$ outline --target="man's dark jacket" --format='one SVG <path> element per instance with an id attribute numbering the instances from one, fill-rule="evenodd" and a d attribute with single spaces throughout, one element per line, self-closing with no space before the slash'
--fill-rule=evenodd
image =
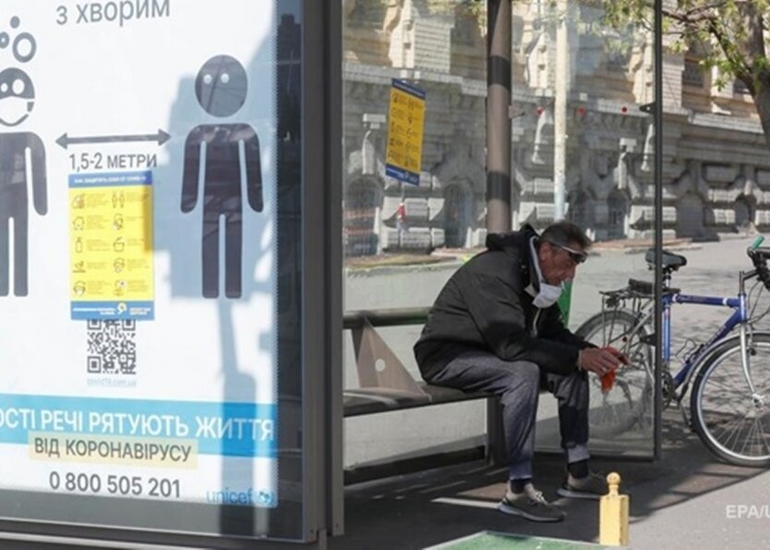
<path id="1" fill-rule="evenodd" d="M 489 235 L 486 242 L 487 250 L 471 259 L 450 278 L 436 300 L 420 338 L 413 349 L 423 377 L 428 382 L 451 360 L 468 351 L 481 350 L 489 352 L 506 361 L 531 361 L 546 371 L 565 375 L 575 372 L 579 350 L 591 346 L 567 330 L 563 325 L 557 304 L 541 311 L 533 305 L 533 296 L 526 290 L 531 284 L 536 294 L 539 287 L 529 242 L 537 234 L 528 224 L 521 231 Z"/>

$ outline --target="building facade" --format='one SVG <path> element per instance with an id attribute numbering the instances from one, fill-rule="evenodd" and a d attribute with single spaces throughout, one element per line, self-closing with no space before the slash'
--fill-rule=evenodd
<path id="1" fill-rule="evenodd" d="M 486 44 L 484 15 L 471 11 L 466 4 L 419 0 L 348 0 L 345 4 L 344 33 L 344 155 L 345 247 L 347 255 L 368 255 L 401 250 L 424 251 L 442 247 L 463 248 L 483 245 L 486 233 L 486 198 L 485 153 Z M 554 130 L 559 113 L 554 112 L 556 94 L 566 93 L 566 179 L 567 218 L 586 228 L 596 240 L 650 238 L 654 223 L 653 141 L 654 129 L 648 105 L 654 100 L 653 37 L 637 32 L 625 37 L 603 25 L 601 8 L 575 3 L 560 12 L 548 2 L 530 1 L 513 3 L 512 101 L 512 217 L 515 228 L 526 221 L 540 228 L 554 220 Z M 663 65 L 664 93 L 663 223 L 665 236 L 703 240 L 770 226 L 770 158 L 751 97 L 742 86 L 716 87 L 717 74 L 702 70 L 697 50 L 683 53 L 665 52 Z M 406 185 L 385 176 L 388 97 L 393 77 L 408 80 L 427 92 L 427 102 L 421 178 L 417 186 Z M 556 74 L 557 39 L 556 22 L 562 16 L 567 20 L 567 75 Z"/>

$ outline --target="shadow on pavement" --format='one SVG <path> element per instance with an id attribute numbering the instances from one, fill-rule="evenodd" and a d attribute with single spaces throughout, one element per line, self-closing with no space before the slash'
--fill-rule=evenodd
<path id="1" fill-rule="evenodd" d="M 353 485 L 346 488 L 345 503 L 345 536 L 330 538 L 329 548 L 333 550 L 354 549 L 413 549 L 429 547 L 485 531 L 593 542 L 598 540 L 598 502 L 561 499 L 554 502 L 569 514 L 564 522 L 556 524 L 536 524 L 500 513 L 495 508 L 505 489 L 507 469 L 492 468 L 478 461 L 470 463 Z M 645 520 L 681 503 L 710 494 L 714 499 L 721 489 L 750 480 L 765 470 L 736 467 L 719 462 L 684 424 L 677 410 L 669 410 L 664 414 L 662 459 L 655 462 L 640 462 L 599 459 L 592 460 L 592 469 L 604 473 L 616 470 L 623 478 L 621 492 L 631 495 L 631 517 L 630 536 L 633 541 L 635 531 L 645 529 Z M 537 455 L 535 462 L 536 485 L 551 499 L 556 498 L 556 491 L 562 479 L 564 466 L 561 456 Z"/>

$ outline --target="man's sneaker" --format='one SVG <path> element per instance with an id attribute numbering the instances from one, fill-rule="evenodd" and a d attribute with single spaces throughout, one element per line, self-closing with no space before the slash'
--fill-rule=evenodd
<path id="1" fill-rule="evenodd" d="M 534 488 L 533 484 L 526 484 L 522 493 L 514 493 L 508 489 L 501 502 L 497 506 L 498 510 L 504 513 L 519 516 L 528 520 L 536 522 L 556 522 L 561 521 L 566 517 L 564 513 L 546 501 L 542 493 Z"/>
<path id="2" fill-rule="evenodd" d="M 563 497 L 597 500 L 608 493 L 608 488 L 606 480 L 604 477 L 594 473 L 589 473 L 589 475 L 583 478 L 574 478 L 571 474 L 567 474 L 567 478 L 560 488 L 557 490 L 557 494 Z"/>

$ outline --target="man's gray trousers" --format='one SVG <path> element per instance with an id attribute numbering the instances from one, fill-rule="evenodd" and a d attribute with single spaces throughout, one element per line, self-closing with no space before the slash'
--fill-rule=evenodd
<path id="1" fill-rule="evenodd" d="M 482 351 L 473 351 L 462 354 L 450 362 L 427 382 L 461 389 L 468 392 L 483 391 L 500 397 L 511 479 L 523 479 L 532 478 L 532 462 L 535 438 L 535 422 L 540 389 L 546 389 L 558 399 L 559 422 L 562 448 L 566 450 L 568 463 L 584 460 L 589 457 L 586 445 L 588 440 L 588 407 L 589 391 L 587 373 L 576 369 L 574 373 L 565 376 L 542 371 L 536 364 L 526 361 L 505 361 L 490 353 Z"/>

